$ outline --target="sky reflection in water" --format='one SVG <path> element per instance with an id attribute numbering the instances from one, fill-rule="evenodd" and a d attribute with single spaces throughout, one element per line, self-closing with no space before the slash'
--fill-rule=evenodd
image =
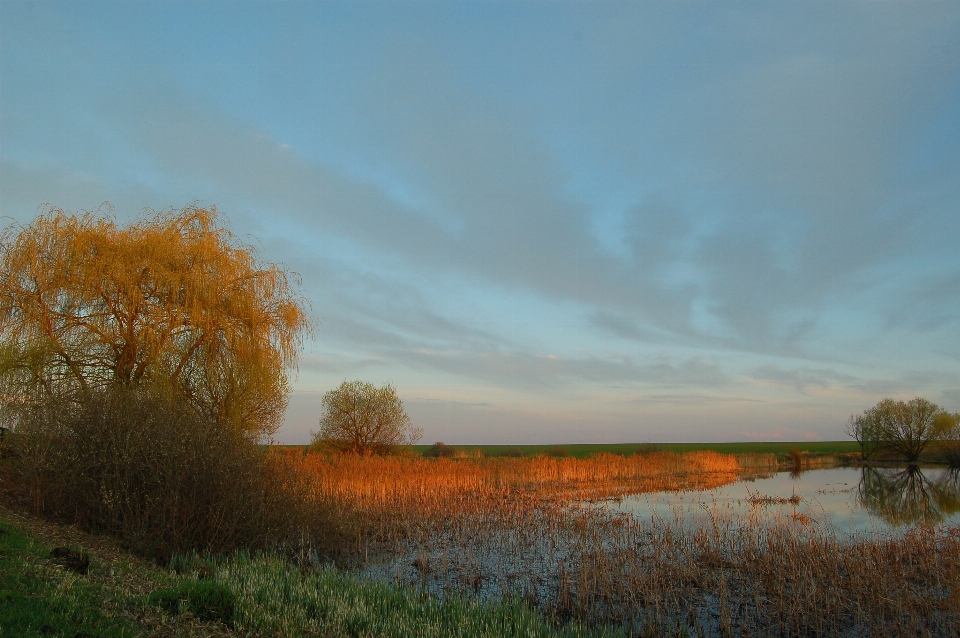
<path id="1" fill-rule="evenodd" d="M 960 475 L 955 471 L 939 468 L 833 468 L 812 470 L 794 476 L 789 472 L 779 472 L 769 477 L 742 480 L 713 489 L 694 492 L 664 492 L 640 494 L 605 503 L 604 507 L 614 511 L 626 512 L 641 520 L 656 516 L 673 520 L 678 511 L 701 513 L 702 505 L 728 507 L 745 514 L 759 508 L 764 516 L 802 514 L 820 521 L 828 520 L 841 532 L 884 532 L 905 530 L 919 522 L 950 525 L 960 523 Z M 801 498 L 799 504 L 783 503 L 749 504 L 751 496 L 787 499 L 795 495 Z"/>

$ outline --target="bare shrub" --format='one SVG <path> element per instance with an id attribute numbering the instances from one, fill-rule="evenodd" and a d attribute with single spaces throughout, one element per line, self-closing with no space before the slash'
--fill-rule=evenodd
<path id="1" fill-rule="evenodd" d="M 323 504 L 314 501 L 309 509 L 300 495 L 307 493 L 301 479 L 292 475 L 285 464 L 275 462 L 243 435 L 204 416 L 171 393 L 155 387 L 130 389 L 116 387 L 93 393 L 81 401 L 50 399 L 19 411 L 7 444 L 11 449 L 10 467 L 15 493 L 38 514 L 89 530 L 118 536 L 133 550 L 165 561 L 173 552 L 200 550 L 219 552 L 242 547 L 283 547 L 308 537 L 311 544 L 324 536 Z"/>

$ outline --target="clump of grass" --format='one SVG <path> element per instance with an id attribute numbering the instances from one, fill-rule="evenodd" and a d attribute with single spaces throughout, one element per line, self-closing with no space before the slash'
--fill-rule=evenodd
<path id="1" fill-rule="evenodd" d="M 787 457 L 794 471 L 801 471 L 803 468 L 806 455 L 799 448 L 793 447 L 787 451 Z"/>
<path id="2" fill-rule="evenodd" d="M 573 638 L 621 636 L 622 632 L 602 627 L 591 629 L 576 621 L 562 627 L 553 626 L 533 608 L 515 597 L 486 603 L 453 594 L 441 600 L 410 587 L 401 587 L 363 580 L 337 570 L 323 569 L 304 572 L 279 557 L 266 555 L 257 556 L 241 553 L 221 563 L 211 578 L 237 595 L 235 625 L 239 631 L 256 635 L 283 636 L 321 635 L 338 636 L 375 636 L 470 637 L 491 636 L 541 637 L 558 636 Z"/>
<path id="3" fill-rule="evenodd" d="M 785 505 L 787 504 L 795 506 L 800 504 L 803 500 L 801 496 L 794 494 L 789 497 L 762 495 L 758 493 L 752 493 L 748 490 L 747 502 L 752 505 Z"/>
<path id="4" fill-rule="evenodd" d="M 173 615 L 187 611 L 204 621 L 219 621 L 229 626 L 232 622 L 235 614 L 236 596 L 226 585 L 208 580 L 191 580 L 187 579 L 172 587 L 159 589 L 150 594 L 149 602 L 162 608 Z"/>

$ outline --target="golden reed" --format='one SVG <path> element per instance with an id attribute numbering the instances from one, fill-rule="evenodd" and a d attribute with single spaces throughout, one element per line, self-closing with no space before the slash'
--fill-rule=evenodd
<path id="1" fill-rule="evenodd" d="M 288 453 L 287 460 L 313 479 L 315 488 L 330 497 L 349 500 L 362 507 L 413 502 L 437 502 L 458 494 L 485 495 L 526 492 L 566 496 L 570 498 L 607 497 L 628 493 L 682 489 L 703 489 L 732 482 L 741 468 L 736 457 L 707 451 L 682 454 L 662 453 L 628 457 L 611 454 L 600 454 L 587 459 L 538 457 L 520 458 L 438 459 L 393 456 L 379 457 L 309 454 L 304 457 Z"/>

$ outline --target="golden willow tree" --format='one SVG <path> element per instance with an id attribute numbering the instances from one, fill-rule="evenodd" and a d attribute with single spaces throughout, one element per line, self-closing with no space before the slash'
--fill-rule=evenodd
<path id="1" fill-rule="evenodd" d="M 0 237 L 0 383 L 7 402 L 28 403 L 47 397 L 80 397 L 112 385 L 131 387 L 149 382 L 169 387 L 208 416 L 257 436 L 269 435 L 280 425 L 289 389 L 288 371 L 295 367 L 302 338 L 310 329 L 296 274 L 274 264 L 259 262 L 253 249 L 237 241 L 215 209 L 190 206 L 181 210 L 159 212 L 123 228 L 110 218 L 90 213 L 75 215 L 51 207 L 28 226 L 9 226 Z"/>

